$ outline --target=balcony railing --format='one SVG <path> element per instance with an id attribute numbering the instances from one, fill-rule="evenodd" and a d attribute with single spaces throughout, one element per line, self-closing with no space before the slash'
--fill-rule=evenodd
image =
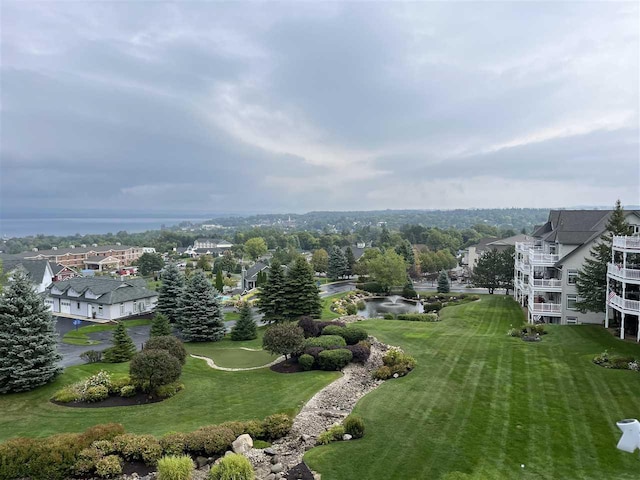
<path id="1" fill-rule="evenodd" d="M 529 252 L 529 263 L 533 265 L 552 265 L 559 261 L 559 255 L 555 254 L 541 252 L 540 250 L 531 249 Z"/>
<path id="2" fill-rule="evenodd" d="M 613 236 L 613 247 L 622 248 L 628 250 L 636 250 L 640 251 L 640 237 L 636 236 Z"/>
<path id="3" fill-rule="evenodd" d="M 609 263 L 607 271 L 609 274 L 625 280 L 640 281 L 640 270 L 635 269 L 623 268 L 617 265 Z"/>
<path id="4" fill-rule="evenodd" d="M 543 303 L 529 303 L 529 308 L 532 312 L 537 313 L 552 313 L 561 314 L 561 304 Z"/>
<path id="5" fill-rule="evenodd" d="M 611 306 L 615 306 L 619 308 L 632 313 L 633 314 L 640 315 L 640 301 L 631 300 L 625 299 L 617 295 L 610 298 L 609 303 Z"/>
<path id="6" fill-rule="evenodd" d="M 534 243 L 532 242 L 516 242 L 516 251 L 524 253 L 528 253 L 530 249 L 534 247 Z"/>
<path id="7" fill-rule="evenodd" d="M 536 279 L 530 277 L 529 282 L 530 287 L 537 289 L 560 289 L 562 286 L 562 280 L 554 279 Z"/>

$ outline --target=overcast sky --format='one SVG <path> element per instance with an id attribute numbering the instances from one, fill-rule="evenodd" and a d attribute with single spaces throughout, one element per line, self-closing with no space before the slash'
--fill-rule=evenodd
<path id="1" fill-rule="evenodd" d="M 637 2 L 417 3 L 279 3 L 39 2 L 2 0 L 1 37 L 1 206 L 3 215 L 36 208 L 190 213 L 237 212 L 287 212 L 392 208 L 565 207 L 580 205 L 612 205 L 618 197 L 625 204 L 640 204 L 639 107 L 639 11 Z"/>

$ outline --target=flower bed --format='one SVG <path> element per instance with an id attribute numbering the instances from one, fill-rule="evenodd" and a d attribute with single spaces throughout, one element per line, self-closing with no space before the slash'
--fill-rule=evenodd
<path id="1" fill-rule="evenodd" d="M 344 297 L 335 299 L 331 302 L 330 310 L 339 315 L 356 315 L 358 311 L 365 308 L 364 299 L 373 295 L 368 292 L 360 290 L 356 290 L 347 293 Z"/>

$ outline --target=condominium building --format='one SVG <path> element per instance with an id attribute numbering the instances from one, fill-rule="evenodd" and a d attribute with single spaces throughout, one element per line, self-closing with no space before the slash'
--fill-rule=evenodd
<path id="1" fill-rule="evenodd" d="M 637 341 L 640 342 L 640 235 L 632 236 L 617 236 L 613 238 L 611 263 L 608 264 L 607 273 L 607 304 L 605 320 L 605 326 L 614 325 L 620 327 L 620 338 L 624 338 L 626 334 L 635 335 Z"/>
<path id="2" fill-rule="evenodd" d="M 134 261 L 138 260 L 143 253 L 143 247 L 125 246 L 118 243 L 114 245 L 99 246 L 95 244 L 91 245 L 72 246 L 65 248 L 59 248 L 55 247 L 49 250 L 39 250 L 35 249 L 30 252 L 24 252 L 18 256 L 24 259 L 37 260 L 47 260 L 63 266 L 81 269 L 86 268 L 98 270 L 102 270 L 103 261 L 108 258 L 108 263 L 115 268 L 123 266 L 131 265 Z"/>
<path id="3" fill-rule="evenodd" d="M 605 321 L 605 314 L 592 312 L 582 313 L 577 310 L 578 294 L 575 286 L 578 272 L 594 244 L 598 242 L 605 231 L 612 210 L 551 210 L 548 221 L 533 232 L 531 241 L 516 243 L 515 262 L 514 297 L 527 311 L 528 322 L 567 324 L 591 323 L 600 324 Z M 640 211 L 625 211 L 626 221 L 638 230 L 640 226 Z"/>

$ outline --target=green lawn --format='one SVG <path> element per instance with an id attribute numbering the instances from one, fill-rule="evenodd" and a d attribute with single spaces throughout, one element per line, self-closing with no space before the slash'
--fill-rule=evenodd
<path id="1" fill-rule="evenodd" d="M 419 365 L 409 376 L 387 382 L 358 402 L 356 412 L 365 418 L 366 432 L 364 439 L 314 448 L 304 456 L 310 466 L 321 473 L 323 480 L 363 478 L 434 479 L 637 479 L 640 471 L 640 455 L 618 451 L 615 446 L 621 434 L 614 423 L 619 419 L 640 417 L 640 374 L 631 371 L 609 370 L 593 365 L 591 358 L 608 347 L 609 352 L 640 356 L 640 346 L 619 341 L 598 326 L 551 327 L 541 343 L 526 343 L 506 335 L 508 329 L 523 322 L 523 314 L 517 304 L 507 296 L 482 296 L 483 300 L 442 310 L 442 321 L 435 324 L 377 320 L 362 322 L 369 332 L 384 342 L 400 346 L 417 358 Z"/>
<path id="2" fill-rule="evenodd" d="M 68 332 L 64 335 L 62 341 L 65 343 L 75 345 L 94 345 L 102 343 L 101 341 L 91 340 L 87 334 L 105 331 L 115 330 L 117 325 L 112 323 L 107 324 L 97 324 L 85 326 Z M 123 322 L 127 328 L 152 324 L 152 319 L 136 319 L 134 320 L 123 320 Z"/>

